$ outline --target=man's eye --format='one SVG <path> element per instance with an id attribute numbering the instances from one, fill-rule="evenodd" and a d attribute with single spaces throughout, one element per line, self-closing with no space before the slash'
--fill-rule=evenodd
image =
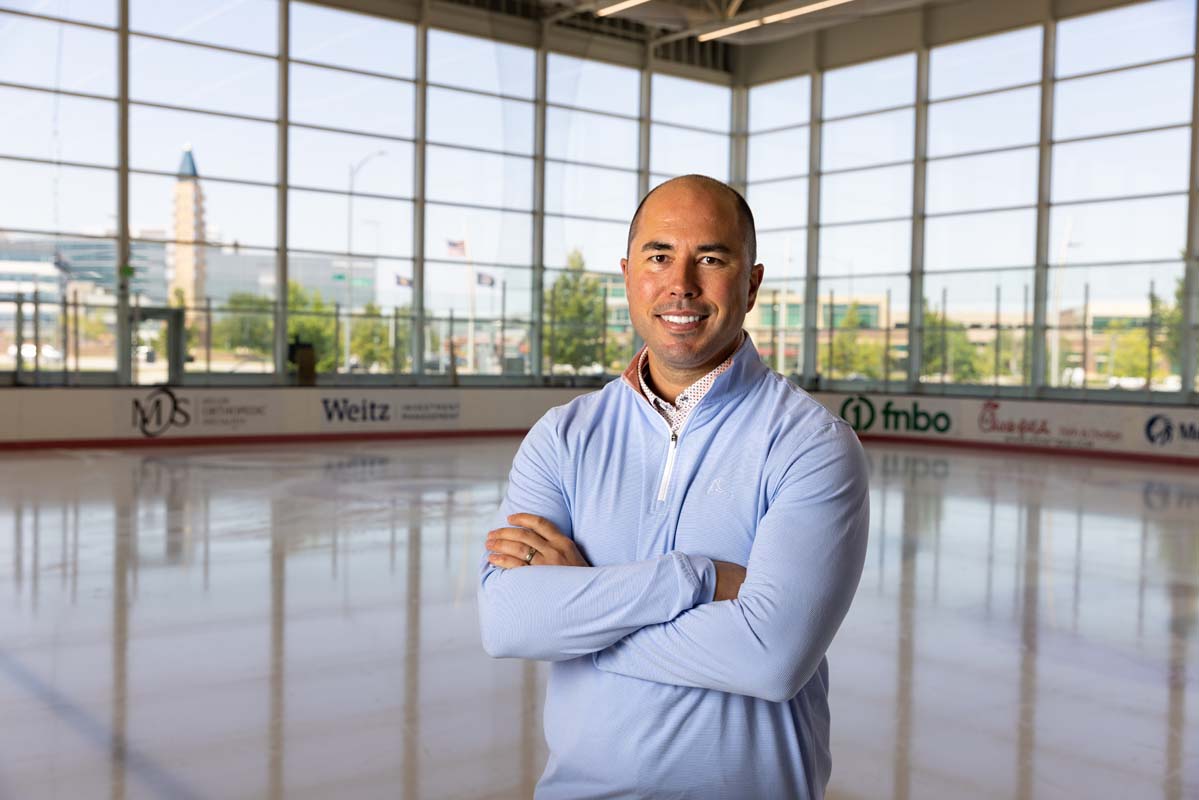
<path id="1" fill-rule="evenodd" d="M 701 263 L 708 265 L 718 265 L 723 263 L 719 258 L 712 256 L 706 256 L 701 258 Z"/>
<path id="2" fill-rule="evenodd" d="M 668 258 L 666 254 L 655 254 L 650 257 L 651 262 L 660 264 L 665 263 Z"/>

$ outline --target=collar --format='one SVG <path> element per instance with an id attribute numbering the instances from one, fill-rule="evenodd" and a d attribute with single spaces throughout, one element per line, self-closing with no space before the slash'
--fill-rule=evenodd
<path id="1" fill-rule="evenodd" d="M 753 384 L 769 371 L 757 353 L 756 346 L 748 332 L 743 330 L 742 342 L 732 355 L 730 367 L 718 376 L 706 396 L 718 397 L 740 393 Z M 648 346 L 644 345 L 633 358 L 623 373 L 621 381 L 644 400 L 645 396 L 641 391 L 638 369 L 643 355 Z"/>
<path id="2" fill-rule="evenodd" d="M 740 348 L 740 340 L 738 346 L 723 362 L 678 393 L 674 402 L 667 401 L 657 395 L 649 385 L 648 376 L 648 347 L 643 347 L 638 356 L 636 371 L 641 392 L 653 405 L 663 407 L 675 411 L 682 411 L 685 406 L 693 406 L 710 390 L 715 379 L 732 365 L 736 353 Z M 701 391 L 698 387 L 705 382 L 709 384 L 707 389 Z M 746 335 L 742 330 L 742 338 Z"/>

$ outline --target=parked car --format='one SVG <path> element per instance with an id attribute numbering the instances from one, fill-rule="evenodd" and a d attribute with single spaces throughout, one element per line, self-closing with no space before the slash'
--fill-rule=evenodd
<path id="1" fill-rule="evenodd" d="M 62 353 L 55 346 L 48 344 L 41 344 L 40 349 L 41 362 L 62 361 Z M 24 342 L 21 346 L 21 358 L 27 362 L 35 361 L 39 349 L 33 342 Z M 14 343 L 7 348 L 7 353 L 9 357 L 15 358 L 17 353 L 17 347 Z"/>

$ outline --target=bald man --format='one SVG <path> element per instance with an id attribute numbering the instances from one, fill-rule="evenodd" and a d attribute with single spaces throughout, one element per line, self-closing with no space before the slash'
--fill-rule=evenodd
<path id="1" fill-rule="evenodd" d="M 534 795 L 540 800 L 599 798 L 821 798 L 830 774 L 827 649 L 850 605 L 863 568 L 869 515 L 866 462 L 856 436 L 844 422 L 763 364 L 743 326 L 763 278 L 751 210 L 736 190 L 703 175 L 670 180 L 647 195 L 630 222 L 626 258 L 621 260 L 631 319 L 645 345 L 619 380 L 547 413 L 526 436 L 512 466 L 508 489 L 481 560 L 478 599 L 483 646 L 490 655 L 552 661 L 543 722 L 550 758 Z"/>

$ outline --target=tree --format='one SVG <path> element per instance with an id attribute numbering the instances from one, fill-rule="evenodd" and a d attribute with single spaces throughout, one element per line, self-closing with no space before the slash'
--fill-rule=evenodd
<path id="1" fill-rule="evenodd" d="M 361 369 L 368 371 L 378 370 L 391 371 L 393 351 L 388 321 L 384 319 L 378 306 L 369 302 L 360 316 L 355 320 L 351 337 L 351 353 L 356 356 Z M 408 333 L 409 327 L 401 323 L 396 331 L 396 338 L 402 353 L 407 351 Z"/>
<path id="2" fill-rule="evenodd" d="M 87 344 L 102 343 L 106 346 L 110 346 L 115 337 L 112 325 L 104 317 L 111 315 L 111 310 L 93 307 L 86 309 L 80 319 L 78 332 L 81 339 L 81 346 Z"/>
<path id="3" fill-rule="evenodd" d="M 857 378 L 882 379 L 884 366 L 884 344 L 868 339 L 869 334 L 862 335 L 868 329 L 857 302 L 852 302 L 833 335 L 831 373 L 830 377 L 852 379 Z"/>
<path id="4" fill-rule="evenodd" d="M 1144 379 L 1148 370 L 1149 358 L 1149 332 L 1147 327 L 1130 327 L 1126 322 L 1116 321 L 1111 324 L 1108 330 L 1109 336 L 1109 374 L 1113 379 L 1128 378 Z M 1166 377 L 1168 370 L 1161 357 L 1161 350 L 1156 350 L 1151 379 L 1158 381 Z"/>
<path id="5" fill-rule="evenodd" d="M 1182 367 L 1182 345 L 1185 301 L 1184 292 L 1184 277 L 1178 277 L 1176 285 L 1174 305 L 1166 305 L 1155 300 L 1157 315 L 1157 325 L 1163 333 L 1161 345 L 1163 354 L 1170 365 L 1170 371 L 1180 375 Z"/>
<path id="6" fill-rule="evenodd" d="M 274 303 L 271 299 L 243 292 L 230 295 L 221 312 L 219 320 L 212 325 L 212 345 L 214 349 L 230 352 L 247 351 L 266 356 L 273 351 Z"/>
<path id="7" fill-rule="evenodd" d="M 996 347 L 998 343 L 1000 360 L 998 378 L 1023 381 L 1026 357 L 1026 347 L 1023 337 L 1019 335 L 1016 330 L 1009 328 L 1002 328 L 997 331 L 995 339 L 978 349 L 977 364 L 988 379 L 995 378 L 995 365 Z"/>
<path id="8" fill-rule="evenodd" d="M 943 314 L 930 310 L 926 304 L 924 310 L 924 325 L 922 350 L 923 364 L 923 374 L 928 376 L 945 374 L 950 382 L 973 383 L 980 382 L 984 376 L 993 372 L 993 364 L 986 364 L 986 353 L 977 349 L 969 340 L 965 325 L 947 320 Z"/>
<path id="9" fill-rule="evenodd" d="M 606 322 L 600 278 L 587 274 L 582 253 L 576 249 L 568 255 L 568 270 L 559 277 L 545 294 L 544 308 L 547 349 L 552 364 L 567 364 L 576 369 L 588 365 L 605 361 L 601 352 L 602 327 Z"/>
<path id="10" fill-rule="evenodd" d="M 314 347 L 317 373 L 333 371 L 338 357 L 337 327 L 334 318 L 333 309 L 315 289 L 310 292 L 294 282 L 288 282 L 288 341 L 297 339 Z"/>

